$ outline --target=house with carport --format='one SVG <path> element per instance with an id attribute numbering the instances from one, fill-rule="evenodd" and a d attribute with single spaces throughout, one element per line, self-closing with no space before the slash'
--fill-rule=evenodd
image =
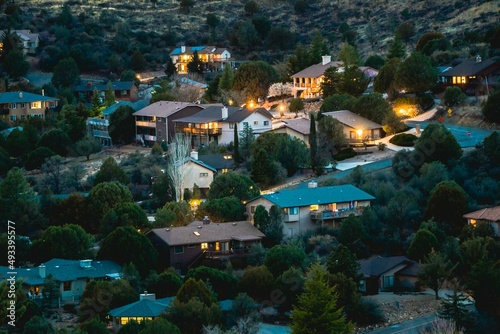
<path id="1" fill-rule="evenodd" d="M 383 137 L 384 133 L 382 125 L 356 114 L 348 110 L 339 110 L 341 111 L 323 112 L 322 115 L 337 119 L 343 126 L 343 131 L 348 145 L 353 145 L 366 143 L 367 144 L 371 143 Z"/>
<path id="2" fill-rule="evenodd" d="M 284 236 L 290 237 L 325 225 L 335 227 L 340 227 L 340 221 L 346 218 L 351 214 L 357 216 L 361 215 L 365 207 L 368 207 L 375 198 L 371 195 L 356 187 L 350 184 L 325 187 L 317 187 L 316 182 L 310 182 L 307 187 L 299 187 L 296 189 L 283 190 L 261 195 L 247 202 L 246 205 L 248 218 L 253 222 L 254 213 L 257 206 L 262 205 L 268 211 L 274 204 L 283 209 L 284 215 Z"/>

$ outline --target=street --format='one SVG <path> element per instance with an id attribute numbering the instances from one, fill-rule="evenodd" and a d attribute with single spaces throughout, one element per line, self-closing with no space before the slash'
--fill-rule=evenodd
<path id="1" fill-rule="evenodd" d="M 418 334 L 424 329 L 428 326 L 432 324 L 432 323 L 436 318 L 436 314 L 431 314 L 421 317 L 408 321 L 407 321 L 387 327 L 375 330 L 370 332 L 370 334 L 394 334 L 398 333 L 411 334 Z"/>

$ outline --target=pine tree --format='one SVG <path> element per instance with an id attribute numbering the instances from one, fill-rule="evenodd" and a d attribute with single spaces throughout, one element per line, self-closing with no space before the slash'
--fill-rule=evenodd
<path id="1" fill-rule="evenodd" d="M 239 149 L 239 137 L 237 128 L 237 124 L 234 124 L 234 143 L 233 141 L 234 149 L 234 160 L 236 164 L 236 166 L 238 166 L 241 158 L 240 156 Z"/>
<path id="2" fill-rule="evenodd" d="M 105 100 L 104 102 L 107 107 L 112 106 L 115 102 L 115 95 L 111 82 L 108 82 L 107 89 L 105 93 Z"/>
<path id="3" fill-rule="evenodd" d="M 314 114 L 311 114 L 310 125 L 310 132 L 309 139 L 310 149 L 311 169 L 318 175 L 320 174 L 320 170 L 318 164 L 317 139 L 315 119 L 315 118 Z"/>
<path id="4" fill-rule="evenodd" d="M 91 100 L 91 116 L 94 117 L 98 117 L 100 114 L 102 110 L 101 103 L 101 98 L 97 89 L 94 89 L 93 94 Z"/>
<path id="5" fill-rule="evenodd" d="M 197 73 L 202 74 L 203 72 L 201 59 L 200 58 L 197 51 L 195 50 L 193 53 L 191 60 L 187 65 L 188 71 L 190 73 Z"/>
<path id="6" fill-rule="evenodd" d="M 233 84 L 234 75 L 233 71 L 230 66 L 226 65 L 219 81 L 219 89 L 221 90 L 228 91 L 232 88 Z"/>
<path id="7" fill-rule="evenodd" d="M 315 33 L 313 41 L 311 42 L 309 56 L 309 62 L 308 66 L 321 62 L 322 58 L 322 56 L 330 54 L 328 48 L 320 31 L 318 29 Z"/>
<path id="8" fill-rule="evenodd" d="M 387 55 L 387 59 L 396 58 L 402 59 L 406 56 L 406 51 L 405 47 L 401 38 L 398 34 L 396 34 L 393 41 L 389 46 Z"/>

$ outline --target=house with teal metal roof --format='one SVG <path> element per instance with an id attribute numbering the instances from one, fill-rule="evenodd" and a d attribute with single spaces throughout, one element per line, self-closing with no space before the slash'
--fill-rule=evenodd
<path id="1" fill-rule="evenodd" d="M 45 114 L 46 110 L 57 107 L 59 99 L 54 97 L 50 97 L 43 95 L 20 91 L 18 92 L 8 92 L 0 93 L 0 119 L 7 120 L 14 122 L 26 119 L 30 117 L 38 117 L 45 118 Z"/>
<path id="2" fill-rule="evenodd" d="M 325 187 L 317 187 L 316 182 L 310 182 L 308 187 L 304 188 L 288 190 L 282 190 L 267 194 L 263 194 L 258 197 L 247 202 L 246 206 L 249 219 L 253 222 L 253 215 L 257 206 L 262 205 L 268 210 L 275 204 L 284 210 L 284 234 L 288 237 L 325 225 L 335 227 L 339 227 L 339 222 L 352 214 L 356 216 L 361 215 L 365 207 L 368 207 L 375 198 L 371 195 L 356 187 L 350 184 Z"/>
<path id="3" fill-rule="evenodd" d="M 225 66 L 229 66 L 234 67 L 234 61 L 229 50 L 225 48 L 221 48 L 213 46 L 181 46 L 174 49 L 170 54 L 173 63 L 176 67 L 177 72 L 184 74 L 188 72 L 187 65 L 192 59 L 195 51 L 197 53 L 200 61 L 201 61 L 204 71 L 214 71 L 223 70 Z"/>

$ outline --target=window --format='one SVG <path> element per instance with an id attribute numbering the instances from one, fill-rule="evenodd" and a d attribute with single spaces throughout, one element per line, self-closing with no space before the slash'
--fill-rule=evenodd
<path id="1" fill-rule="evenodd" d="M 196 246 L 194 244 L 190 244 L 189 243 L 188 248 L 193 248 Z"/>
<path id="2" fill-rule="evenodd" d="M 319 209 L 319 205 L 315 204 L 317 205 L 311 205 L 310 208 L 311 211 L 314 211 Z"/>
<path id="3" fill-rule="evenodd" d="M 174 249 L 174 254 L 180 254 L 184 253 L 184 246 L 175 246 Z"/>
<path id="4" fill-rule="evenodd" d="M 124 96 L 128 94 L 128 91 L 126 90 L 122 90 L 121 93 L 122 96 Z"/>
<path id="5" fill-rule="evenodd" d="M 160 137 L 162 136 L 162 130 L 158 130 L 157 132 L 157 136 Z"/>
<path id="6" fill-rule="evenodd" d="M 298 207 L 293 207 L 291 208 L 285 208 L 285 213 L 288 213 L 290 215 L 297 215 L 299 210 L 298 211 Z"/>
<path id="7" fill-rule="evenodd" d="M 17 109 L 17 103 L 11 103 L 10 108 L 13 109 Z"/>
<path id="8" fill-rule="evenodd" d="M 256 208 L 256 206 L 251 206 L 250 210 L 251 208 L 251 213 L 254 213 Z"/>
<path id="9" fill-rule="evenodd" d="M 201 248 L 202 250 L 207 249 L 208 249 L 208 243 L 201 243 Z"/>
<path id="10" fill-rule="evenodd" d="M 26 116 L 25 115 L 21 115 L 21 120 L 25 120 Z"/>
<path id="11" fill-rule="evenodd" d="M 71 281 L 67 281 L 63 282 L 63 291 L 70 291 L 71 289 Z"/>
<path id="12" fill-rule="evenodd" d="M 55 102 L 51 101 L 49 104 L 50 108 L 55 108 L 56 105 Z"/>
<path id="13" fill-rule="evenodd" d="M 222 174 L 224 174 L 228 172 L 228 169 L 227 168 L 223 168 L 222 170 Z"/>
<path id="14" fill-rule="evenodd" d="M 202 177 L 208 177 L 208 173 L 200 173 L 199 176 Z"/>
<path id="15" fill-rule="evenodd" d="M 394 286 L 394 276 L 384 276 L 383 279 L 383 286 L 384 288 L 388 288 Z"/>
<path id="16" fill-rule="evenodd" d="M 11 115 L 10 118 L 11 121 L 16 121 L 17 120 L 17 116 L 15 115 Z"/>
<path id="17" fill-rule="evenodd" d="M 269 125 L 269 121 L 264 121 L 264 125 L 267 126 Z"/>
<path id="18" fill-rule="evenodd" d="M 254 125 L 258 125 L 258 121 L 254 121 L 253 123 Z"/>
<path id="19" fill-rule="evenodd" d="M 42 102 L 38 101 L 36 102 L 32 102 L 31 105 L 31 109 L 40 109 L 42 108 L 41 103 Z"/>
<path id="20" fill-rule="evenodd" d="M 248 122 L 243 122 L 243 126 L 248 126 Z"/>
<path id="21" fill-rule="evenodd" d="M 235 125 L 235 123 L 229 123 L 229 127 L 230 129 L 234 129 Z"/>
<path id="22" fill-rule="evenodd" d="M 21 104 L 20 108 L 23 109 L 27 108 L 26 107 L 25 103 L 21 103 Z"/>

